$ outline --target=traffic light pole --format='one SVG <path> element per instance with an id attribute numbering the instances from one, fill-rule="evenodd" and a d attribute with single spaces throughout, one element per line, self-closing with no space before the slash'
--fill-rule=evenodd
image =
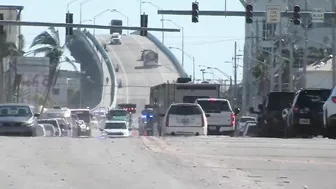
<path id="1" fill-rule="evenodd" d="M 70 24 L 64 23 L 44 22 L 37 22 L 21 21 L 1 20 L 0 21 L 0 26 L 3 25 L 13 25 L 28 26 L 32 26 L 51 27 L 55 27 L 84 28 L 106 29 L 114 29 L 133 30 L 152 31 L 156 31 L 175 32 L 180 32 L 180 29 L 166 28 L 154 28 L 138 27 L 118 26 L 99 25 L 81 24 Z"/>
<path id="2" fill-rule="evenodd" d="M 246 12 L 244 11 L 199 11 L 199 15 L 202 16 L 233 16 L 237 17 L 241 16 L 245 17 L 246 16 Z M 158 14 L 169 15 L 191 15 L 191 12 L 193 11 L 187 10 L 158 10 Z M 253 11 L 253 16 L 258 17 L 266 16 L 266 11 Z M 287 12 L 282 11 L 281 13 L 281 17 L 292 17 L 294 12 L 295 11 L 285 11 Z M 325 18 L 332 18 L 336 16 L 336 13 L 334 12 L 325 12 L 324 15 Z M 310 11 L 300 11 L 300 13 L 303 17 L 306 16 L 310 16 L 312 12 Z"/>

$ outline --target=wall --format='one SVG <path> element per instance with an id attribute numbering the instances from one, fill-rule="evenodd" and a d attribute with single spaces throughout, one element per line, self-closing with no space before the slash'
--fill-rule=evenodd
<path id="1" fill-rule="evenodd" d="M 49 58 L 45 57 L 17 57 L 16 62 L 17 73 L 22 75 L 22 80 L 20 86 L 20 91 L 21 95 L 20 96 L 21 102 L 28 103 L 33 103 L 32 100 L 36 95 L 41 96 L 45 93 L 48 84 L 49 70 Z"/>
<path id="2" fill-rule="evenodd" d="M 19 31 L 20 26 L 17 26 L 5 25 L 4 28 L 6 32 L 8 42 L 12 42 L 17 43 L 17 39 Z M 12 20 L 16 21 L 17 17 L 17 12 L 19 12 L 15 9 L 5 8 L 1 8 L 1 5 L 0 7 L 0 13 L 3 13 L 4 15 L 4 20 Z"/>
<path id="3" fill-rule="evenodd" d="M 332 72 L 330 71 L 308 71 L 307 74 L 307 88 L 330 88 L 333 86 L 332 79 Z"/>
<path id="4" fill-rule="evenodd" d="M 83 87 L 83 93 L 82 97 L 83 107 L 95 107 L 100 104 L 101 100 L 102 100 L 103 84 L 104 81 L 101 63 L 99 57 L 96 52 L 91 46 L 89 41 L 86 37 L 82 32 L 78 30 L 74 30 L 73 38 L 72 43 L 67 43 L 67 46 L 71 52 L 71 56 L 73 56 L 77 62 L 81 63 L 81 71 L 86 71 L 86 75 L 90 76 L 91 80 L 82 79 Z M 76 97 L 79 103 L 79 93 Z"/>
<path id="5" fill-rule="evenodd" d="M 55 84 L 55 85 L 52 90 L 51 93 L 52 98 L 56 105 L 58 105 L 67 106 L 68 98 L 68 90 L 69 84 L 68 79 L 69 81 L 68 77 L 60 76 L 58 76 L 58 78 Z"/>

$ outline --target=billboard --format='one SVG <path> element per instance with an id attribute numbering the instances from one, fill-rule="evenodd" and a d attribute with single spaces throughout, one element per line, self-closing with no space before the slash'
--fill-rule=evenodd
<path id="1" fill-rule="evenodd" d="M 31 103 L 29 104 L 35 103 L 35 99 L 42 96 L 45 92 L 47 88 L 48 83 L 49 71 L 49 58 L 45 57 L 17 57 L 16 62 L 16 69 L 17 73 L 22 75 L 22 79 L 20 85 L 20 101 L 24 103 Z"/>

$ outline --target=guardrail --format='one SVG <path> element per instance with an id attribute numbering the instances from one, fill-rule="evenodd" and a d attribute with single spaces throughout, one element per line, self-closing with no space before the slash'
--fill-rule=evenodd
<path id="1" fill-rule="evenodd" d="M 88 43 L 88 44 L 92 45 L 92 43 L 86 36 L 83 32 L 84 31 L 79 30 L 75 30 L 75 32 L 83 37 L 83 39 L 85 39 Z M 102 95 L 98 104 L 93 108 L 90 110 L 94 110 L 100 107 L 101 102 L 102 104 L 103 98 L 103 92 Z M 102 75 L 102 81 L 104 84 L 104 79 Z M 98 58 L 99 58 L 99 54 L 97 53 Z M 101 71 L 102 73 L 102 70 Z M 104 88 L 103 89 L 104 91 Z"/>
<path id="2" fill-rule="evenodd" d="M 147 38 L 151 41 L 164 53 L 165 53 L 170 60 L 173 64 L 175 68 L 181 77 L 189 77 L 180 63 L 173 53 L 153 35 L 152 34 L 148 32 L 147 34 Z M 140 31 L 137 31 L 130 34 L 136 35 L 140 35 Z"/>
<path id="3" fill-rule="evenodd" d="M 118 89 L 117 84 L 117 80 L 114 66 L 107 53 L 98 41 L 89 31 L 85 31 L 84 34 L 91 40 L 98 51 L 102 56 L 105 61 L 106 64 L 111 78 L 111 101 L 109 109 L 110 108 L 114 108 L 116 107 L 117 95 L 117 91 Z"/>

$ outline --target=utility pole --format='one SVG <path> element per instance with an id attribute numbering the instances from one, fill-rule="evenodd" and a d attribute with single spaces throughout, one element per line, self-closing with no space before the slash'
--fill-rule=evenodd
<path id="1" fill-rule="evenodd" d="M 206 71 L 204 70 L 206 69 L 200 69 L 200 70 L 202 74 L 202 81 L 205 81 L 205 77 L 204 76 Z"/>
<path id="2" fill-rule="evenodd" d="M 335 37 L 336 33 L 335 28 L 336 24 L 335 23 L 336 21 L 335 16 L 332 20 L 332 28 L 331 26 L 332 32 L 332 50 L 333 54 L 332 63 L 332 85 L 331 87 L 335 84 L 336 80 L 336 56 L 335 58 L 336 52 L 336 44 L 335 39 L 336 41 L 336 35 Z M 336 11 L 335 6 L 335 0 L 332 0 L 332 6 L 331 6 L 334 12 Z"/>
<path id="3" fill-rule="evenodd" d="M 234 89 L 234 95 L 236 99 L 237 97 L 237 92 L 238 94 L 237 87 L 237 42 L 235 42 L 234 47 L 234 58 L 233 56 L 234 63 L 234 86 L 235 84 Z M 237 105 L 235 100 L 235 106 Z"/>
<path id="4" fill-rule="evenodd" d="M 275 61 L 274 63 L 275 55 L 275 47 L 274 49 L 275 44 L 272 44 L 271 50 L 272 54 L 271 57 L 269 71 L 270 69 L 269 73 L 270 77 L 270 91 L 268 92 L 272 92 L 274 91 L 275 81 L 274 83 L 275 78 L 274 80 L 275 70 L 274 72 L 275 68 Z M 273 25 L 272 23 L 271 28 L 272 26 L 271 31 L 274 31 L 275 29 L 275 25 Z M 274 37 L 276 36 L 271 36 Z M 274 41 L 274 38 L 273 39 Z"/>
<path id="5" fill-rule="evenodd" d="M 282 54 L 283 49 L 282 45 L 283 41 L 282 30 L 282 19 L 281 17 L 279 24 L 279 33 L 280 39 L 279 43 L 280 59 L 278 62 L 279 62 L 278 79 L 278 91 L 281 92 L 282 92 L 282 88 L 283 82 L 282 84 L 283 78 L 282 80 L 283 66 L 283 58 L 282 60 L 283 52 Z"/>
<path id="6" fill-rule="evenodd" d="M 293 73 L 293 68 L 295 61 L 294 53 L 295 47 L 295 42 L 296 34 L 297 30 L 295 29 L 294 35 L 292 40 L 291 41 L 290 57 L 289 66 L 289 87 L 288 91 L 291 92 L 294 90 Z"/>
<path id="7" fill-rule="evenodd" d="M 303 65 L 303 73 L 302 71 L 303 76 L 302 80 L 303 82 L 303 86 L 300 87 L 306 88 L 307 82 L 307 62 L 308 40 L 307 31 L 308 23 L 308 19 L 304 18 L 303 18 L 304 28 L 304 36 L 305 44 L 304 48 Z M 305 0 L 305 10 L 309 9 L 308 8 L 308 4 L 307 0 Z"/>

